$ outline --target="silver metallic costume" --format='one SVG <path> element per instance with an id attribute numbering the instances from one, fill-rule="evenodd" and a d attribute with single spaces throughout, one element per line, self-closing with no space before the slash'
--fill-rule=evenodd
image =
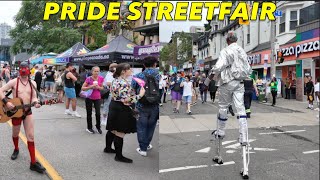
<path id="1" fill-rule="evenodd" d="M 243 158 L 243 168 L 241 172 L 244 179 L 248 179 L 249 152 L 248 129 L 246 113 L 244 103 L 244 93 L 245 91 L 243 81 L 239 77 L 243 77 L 243 67 L 248 67 L 246 73 L 251 73 L 252 71 L 251 67 L 247 64 L 243 64 L 247 62 L 247 56 L 245 51 L 236 43 L 237 37 L 234 32 L 229 32 L 227 36 L 228 47 L 224 48 L 221 52 L 218 60 L 210 72 L 217 75 L 217 86 L 219 86 L 219 110 L 217 122 L 217 129 L 212 134 L 218 139 L 217 148 L 217 156 L 215 156 L 213 160 L 219 164 L 224 164 L 220 154 L 221 142 L 225 134 L 226 121 L 228 120 L 228 114 L 227 116 L 228 108 L 233 101 L 237 112 L 239 124 L 239 131 L 240 135 L 239 140 L 242 146 Z"/>
<path id="2" fill-rule="evenodd" d="M 219 59 L 214 66 L 211 71 L 218 75 L 217 80 L 217 86 L 219 86 L 219 112 L 218 116 L 219 124 L 218 135 L 223 136 L 225 135 L 225 130 L 226 122 L 228 118 L 227 114 L 229 105 L 233 102 L 235 106 L 238 116 L 240 128 L 239 127 L 240 137 L 240 142 L 247 142 L 246 134 L 247 124 L 246 113 L 244 105 L 244 85 L 241 81 L 236 79 L 233 75 L 230 67 L 233 62 L 234 64 L 234 57 L 237 56 L 242 59 L 247 60 L 247 56 L 244 50 L 236 43 L 237 39 L 235 32 L 228 33 L 228 39 L 232 42 L 229 46 L 223 49 L 220 53 Z M 236 68 L 241 66 L 244 64 L 237 64 Z M 239 49 L 243 52 L 238 53 Z M 241 71 L 240 67 L 238 71 Z"/>

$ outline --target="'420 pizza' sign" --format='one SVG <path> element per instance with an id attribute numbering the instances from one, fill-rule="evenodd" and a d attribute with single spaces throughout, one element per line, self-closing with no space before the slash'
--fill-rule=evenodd
<path id="1" fill-rule="evenodd" d="M 301 44 L 295 45 L 297 46 L 292 46 L 284 48 L 281 49 L 283 57 L 294 55 L 297 57 L 299 57 L 299 55 L 303 53 L 316 51 L 319 50 L 319 40 L 315 40 L 317 41 L 308 42 Z"/>

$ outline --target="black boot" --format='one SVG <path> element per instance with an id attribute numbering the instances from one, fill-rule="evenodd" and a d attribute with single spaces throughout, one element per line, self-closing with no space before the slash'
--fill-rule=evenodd
<path id="1" fill-rule="evenodd" d="M 35 171 L 39 173 L 43 173 L 47 170 L 38 162 L 37 162 L 33 164 L 31 162 L 30 166 L 30 170 Z"/>
<path id="2" fill-rule="evenodd" d="M 235 117 L 235 114 L 232 108 L 232 106 L 229 106 L 229 111 L 233 117 L 234 115 Z"/>
<path id="3" fill-rule="evenodd" d="M 108 131 L 106 135 L 106 146 L 104 150 L 105 153 L 114 153 L 117 152 L 113 149 L 111 147 L 114 140 L 115 135 L 110 131 Z"/>
<path id="4" fill-rule="evenodd" d="M 12 161 L 13 160 L 17 159 L 19 152 L 19 150 L 14 150 L 13 154 L 11 156 Z"/>
<path id="5" fill-rule="evenodd" d="M 122 155 L 123 142 L 123 138 L 116 136 L 114 138 L 114 144 L 116 153 L 115 160 L 116 161 L 127 163 L 131 163 L 133 162 L 132 160 L 127 158 Z"/>

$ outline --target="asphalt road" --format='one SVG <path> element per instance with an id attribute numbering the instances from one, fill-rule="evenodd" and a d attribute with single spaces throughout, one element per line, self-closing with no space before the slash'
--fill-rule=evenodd
<path id="1" fill-rule="evenodd" d="M 249 175 L 250 179 L 259 180 L 299 180 L 303 179 L 310 180 L 319 180 L 319 152 L 303 154 L 308 151 L 319 150 L 319 126 L 289 126 L 287 127 L 276 127 L 256 129 L 249 129 L 249 139 L 253 139 L 250 145 L 253 149 L 250 155 Z M 211 160 L 214 155 L 214 144 L 210 139 L 210 131 L 173 134 L 160 134 L 160 180 L 176 179 L 175 180 L 195 179 L 199 180 L 206 179 L 222 180 L 223 179 L 233 180 L 242 179 L 239 173 L 242 167 L 241 151 L 237 145 L 238 130 L 226 130 L 226 138 L 222 141 L 228 144 L 223 145 L 222 155 L 226 164 L 228 165 L 218 166 Z M 286 131 L 297 131 L 298 132 L 282 133 Z"/>

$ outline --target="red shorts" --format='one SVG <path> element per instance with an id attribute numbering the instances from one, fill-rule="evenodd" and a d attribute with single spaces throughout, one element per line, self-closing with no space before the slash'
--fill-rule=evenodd
<path id="1" fill-rule="evenodd" d="M 21 125 L 22 121 L 23 120 L 27 117 L 25 116 L 32 115 L 32 113 L 31 109 L 27 111 L 26 111 L 23 116 L 24 117 L 16 118 L 12 118 L 12 122 L 13 126 L 17 126 Z"/>

